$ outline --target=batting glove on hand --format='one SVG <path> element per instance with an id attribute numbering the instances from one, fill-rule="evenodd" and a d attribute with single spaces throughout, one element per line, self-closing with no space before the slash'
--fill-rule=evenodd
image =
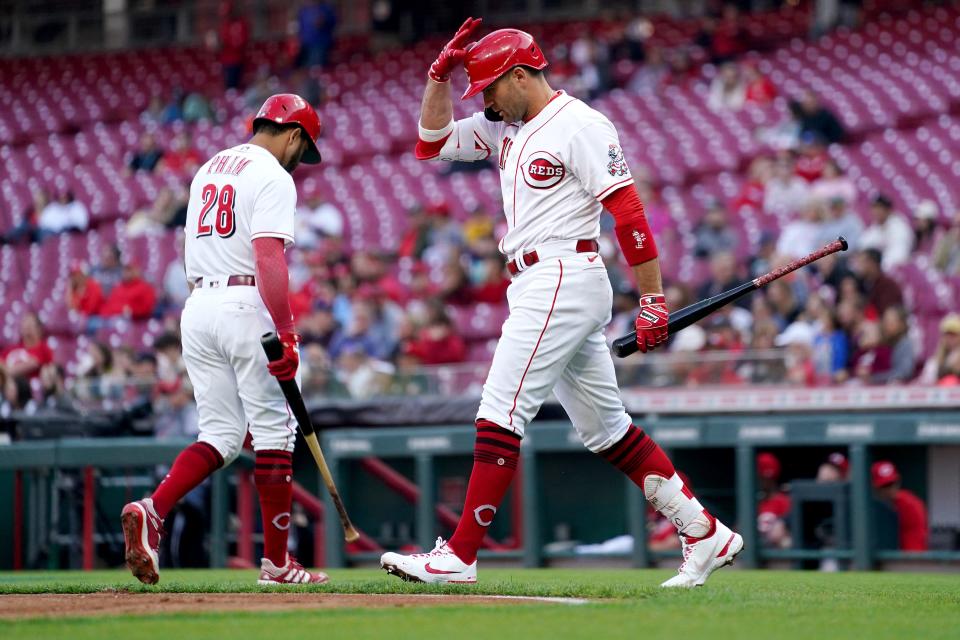
<path id="1" fill-rule="evenodd" d="M 286 381 L 294 379 L 299 365 L 299 355 L 297 347 L 301 340 L 301 336 L 292 332 L 284 332 L 277 335 L 283 348 L 283 355 L 280 359 L 268 362 L 268 369 L 271 375 L 282 381 Z"/>
<path id="2" fill-rule="evenodd" d="M 439 83 L 447 82 L 451 73 L 455 67 L 461 64 L 466 54 L 465 47 L 472 34 L 482 22 L 482 18 L 471 18 L 466 20 L 452 39 L 445 46 L 436 60 L 431 66 L 428 74 L 429 78 Z"/>
<path id="3" fill-rule="evenodd" d="M 657 347 L 665 342 L 668 336 L 668 327 L 669 313 L 666 306 L 665 296 L 661 294 L 645 294 L 640 297 L 640 308 L 635 324 L 637 336 L 637 342 L 639 350 L 644 353 Z"/>

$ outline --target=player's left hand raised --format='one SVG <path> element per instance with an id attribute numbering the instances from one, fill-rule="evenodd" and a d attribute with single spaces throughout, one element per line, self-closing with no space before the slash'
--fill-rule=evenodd
<path id="1" fill-rule="evenodd" d="M 665 296 L 661 294 L 645 294 L 640 296 L 640 308 L 635 324 L 638 348 L 643 353 L 653 349 L 667 341 L 669 314 L 666 305 Z"/>
<path id="2" fill-rule="evenodd" d="M 283 348 L 283 354 L 282 358 L 268 363 L 268 369 L 271 375 L 282 381 L 292 380 L 295 376 L 299 365 L 299 355 L 297 347 L 301 340 L 301 336 L 292 332 L 282 332 L 278 336 Z"/>

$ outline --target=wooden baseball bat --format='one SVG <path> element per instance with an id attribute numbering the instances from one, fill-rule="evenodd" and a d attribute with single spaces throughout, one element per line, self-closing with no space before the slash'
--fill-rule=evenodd
<path id="1" fill-rule="evenodd" d="M 671 335 L 697 322 L 717 310 L 733 302 L 747 294 L 823 257 L 849 248 L 847 242 L 842 236 L 814 252 L 772 271 L 705 300 L 700 301 L 670 314 L 668 324 L 668 333 Z M 622 359 L 638 351 L 637 335 L 635 331 L 613 341 L 613 353 Z"/>
<path id="2" fill-rule="evenodd" d="M 278 380 L 281 389 L 318 467 L 338 513 L 344 532 L 346 542 L 353 542 L 359 538 L 359 534 L 352 524 L 335 484 L 334 480 L 326 463 L 315 432 L 312 422 L 304 404 L 301 392 L 295 379 L 289 380 Z M 261 343 L 264 351 L 269 361 L 275 361 L 281 359 L 283 355 L 283 347 L 276 333 L 270 332 L 261 336 Z"/>

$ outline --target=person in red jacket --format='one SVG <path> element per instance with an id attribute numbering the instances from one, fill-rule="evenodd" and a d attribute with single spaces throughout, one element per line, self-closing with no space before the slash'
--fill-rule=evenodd
<path id="1" fill-rule="evenodd" d="M 927 551 L 929 534 L 926 508 L 924 502 L 915 494 L 901 487 L 901 475 L 891 461 L 876 461 L 871 468 L 871 480 L 877 497 L 887 503 L 896 511 L 898 518 L 898 527 L 899 549 L 903 551 Z"/>
<path id="2" fill-rule="evenodd" d="M 408 344 L 404 350 L 406 354 L 418 358 L 421 363 L 429 365 L 463 362 L 466 357 L 466 346 L 462 337 L 454 333 L 451 319 L 442 311 L 437 311 L 428 325 L 421 330 L 415 339 Z"/>
<path id="3" fill-rule="evenodd" d="M 782 488 L 779 482 L 781 471 L 781 464 L 779 460 L 774 454 L 767 452 L 758 453 L 756 461 L 758 478 L 760 483 L 761 495 L 757 505 L 757 517 L 758 529 L 764 542 L 771 547 L 788 548 L 791 544 L 791 538 L 789 530 L 786 524 L 786 518 L 790 512 L 792 504 L 789 496 Z"/>
<path id="4" fill-rule="evenodd" d="M 221 4 L 220 11 L 222 19 L 219 32 L 220 60 L 223 69 L 225 88 L 230 89 L 241 88 L 246 50 L 250 40 L 250 24 L 242 15 L 240 11 L 231 0 L 226 0 Z"/>
<path id="5" fill-rule="evenodd" d="M 100 315 L 104 317 L 124 316 L 134 320 L 142 320 L 147 319 L 152 315 L 156 301 L 156 293 L 152 285 L 142 279 L 138 266 L 131 262 L 124 264 L 122 279 L 111 291 L 100 311 Z"/>
<path id="6" fill-rule="evenodd" d="M 93 278 L 89 276 L 84 265 L 75 262 L 71 267 L 67 288 L 66 299 L 68 308 L 85 316 L 93 316 L 98 315 L 104 302 L 104 296 L 100 284 Z"/>
<path id="7" fill-rule="evenodd" d="M 21 338 L 20 342 L 2 352 L 2 363 L 8 375 L 14 378 L 23 378 L 30 379 L 38 376 L 42 367 L 47 364 L 53 362 L 53 352 L 47 344 L 42 324 L 36 314 L 28 311 L 21 320 Z"/>

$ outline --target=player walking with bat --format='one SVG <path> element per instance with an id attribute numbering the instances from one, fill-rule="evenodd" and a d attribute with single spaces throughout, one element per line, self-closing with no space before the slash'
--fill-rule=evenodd
<path id="1" fill-rule="evenodd" d="M 195 395 L 199 416 L 199 440 L 182 451 L 151 497 L 125 505 L 121 518 L 125 538 L 127 566 L 140 581 L 152 585 L 159 580 L 158 550 L 164 519 L 175 504 L 213 472 L 231 462 L 239 453 L 249 428 L 256 457 L 254 475 L 263 519 L 264 547 L 259 584 L 277 585 L 327 582 L 327 575 L 307 571 L 286 553 L 292 496 L 292 457 L 297 429 L 279 385 L 271 376 L 283 381 L 298 379 L 298 342 L 288 298 L 289 284 L 284 251 L 294 243 L 295 186 L 290 174 L 300 162 L 313 164 L 321 162 L 317 144 L 322 125 L 314 109 L 298 95 L 282 94 L 269 97 L 253 120 L 253 136 L 248 143 L 221 151 L 199 169 L 191 185 L 186 225 L 185 272 L 192 289 L 181 318 L 183 356 Z M 261 334 L 276 329 L 283 353 L 269 364 L 261 345 Z"/>
<path id="2" fill-rule="evenodd" d="M 507 294 L 510 309 L 483 391 L 478 415 L 474 462 L 461 519 L 448 543 L 440 539 L 432 552 L 414 555 L 384 554 L 380 562 L 387 571 L 406 579 L 433 582 L 476 582 L 477 551 L 513 478 L 525 429 L 552 391 L 557 396 L 586 447 L 628 475 L 640 487 L 651 504 L 678 528 L 685 557 L 677 575 L 662 584 L 667 587 L 691 587 L 703 584 L 714 570 L 732 562 L 743 546 L 742 538 L 706 511 L 680 479 L 667 455 L 627 414 L 619 396 L 612 359 L 602 332 L 611 318 L 612 290 L 598 248 L 600 214 L 605 206 L 616 219 L 616 235 L 642 293 L 636 326 L 638 348 L 645 352 L 666 342 L 668 318 L 655 244 L 614 127 L 606 117 L 564 92 L 552 90 L 542 72 L 548 62 L 529 33 L 504 28 L 469 43 L 481 20 L 468 19 L 432 65 L 423 98 L 416 155 L 420 159 L 475 161 L 493 157 L 499 164 L 507 232 L 499 244 L 513 278 Z M 449 74 L 462 63 L 470 82 L 463 99 L 482 93 L 485 111 L 454 122 Z"/>

